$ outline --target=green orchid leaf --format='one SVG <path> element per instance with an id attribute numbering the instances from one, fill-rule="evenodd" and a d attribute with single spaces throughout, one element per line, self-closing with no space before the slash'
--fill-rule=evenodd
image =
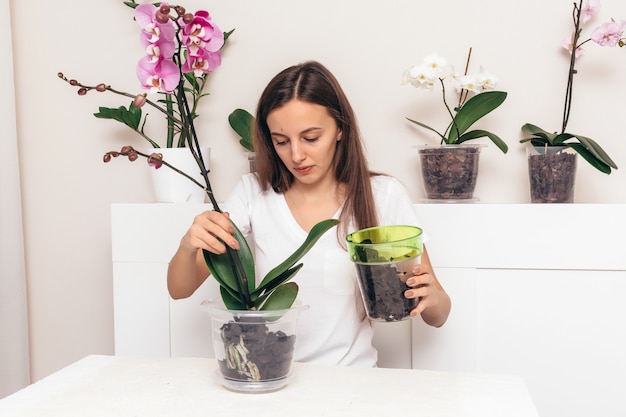
<path id="1" fill-rule="evenodd" d="M 560 146 L 565 145 L 567 140 L 576 137 L 576 135 L 567 133 L 560 133 L 553 137 L 552 144 L 554 146 Z"/>
<path id="2" fill-rule="evenodd" d="M 589 151 L 582 145 L 577 143 L 566 144 L 573 149 L 595 168 L 602 172 L 606 174 L 611 174 L 611 167 L 606 164 L 597 158 L 594 154 Z"/>
<path id="3" fill-rule="evenodd" d="M 444 143 L 446 139 L 445 137 L 433 128 L 429 126 L 415 120 L 411 119 L 407 117 L 406 119 L 411 122 L 419 126 L 437 134 L 441 139 L 441 143 Z"/>
<path id="4" fill-rule="evenodd" d="M 220 294 L 226 308 L 230 310 L 242 310 L 246 309 L 246 304 L 235 295 L 233 295 L 225 286 L 220 286 Z"/>
<path id="5" fill-rule="evenodd" d="M 273 291 L 260 308 L 260 310 L 281 310 L 291 308 L 297 296 L 299 288 L 295 282 L 290 282 L 279 286 Z"/>
<path id="6" fill-rule="evenodd" d="M 533 135 L 535 137 L 529 138 L 525 138 L 519 141 L 522 143 L 532 140 L 533 146 L 544 146 L 542 145 L 547 144 L 553 147 L 555 139 L 558 135 L 557 133 L 551 133 L 544 130 L 534 125 L 530 124 L 526 124 L 522 126 L 522 132 Z"/>
<path id="7" fill-rule="evenodd" d="M 598 143 L 590 138 L 584 136 L 578 135 L 573 135 L 578 139 L 583 146 L 601 162 L 606 165 L 612 168 L 617 169 L 617 165 L 615 163 Z"/>
<path id="8" fill-rule="evenodd" d="M 476 95 L 470 98 L 461 108 L 458 112 L 455 117 L 446 141 L 449 144 L 457 143 L 457 139 L 470 127 L 476 122 L 489 113 L 501 105 L 505 100 L 507 96 L 507 92 L 497 91 L 488 91 Z"/>
<path id="9" fill-rule="evenodd" d="M 252 134 L 254 122 L 254 116 L 245 110 L 243 109 L 236 109 L 229 115 L 228 120 L 231 127 L 241 138 L 239 144 L 250 152 L 253 152 L 252 138 Z"/>
<path id="10" fill-rule="evenodd" d="M 339 220 L 335 219 L 327 219 L 316 224 L 310 231 L 306 239 L 300 247 L 289 257 L 279 265 L 269 272 L 263 279 L 259 286 L 262 287 L 283 273 L 290 268 L 306 254 L 314 245 L 321 236 L 329 229 L 339 223 Z"/>
<path id="11" fill-rule="evenodd" d="M 288 269 L 273 279 L 268 281 L 261 285 L 253 292 L 252 296 L 256 297 L 258 296 L 259 301 L 257 302 L 262 302 L 262 298 L 267 297 L 267 295 L 277 287 L 293 278 L 298 271 L 302 268 L 303 264 L 301 263 Z"/>
<path id="12" fill-rule="evenodd" d="M 494 134 L 490 132 L 483 130 L 474 130 L 469 132 L 464 133 L 461 137 L 458 138 L 457 143 L 461 144 L 466 141 L 483 137 L 488 137 L 505 155 L 508 151 L 508 146 L 501 138 Z"/>
<path id="13" fill-rule="evenodd" d="M 216 254 L 203 250 L 204 259 L 211 273 L 220 284 L 238 292 L 242 291 L 243 280 L 234 272 L 228 253 L 222 254 Z M 253 256 L 249 246 L 245 238 L 236 225 L 231 221 L 235 231 L 234 237 L 238 242 L 241 248 L 235 253 L 240 257 L 247 281 L 247 287 L 245 290 L 247 294 L 251 294 L 255 287 L 255 273 Z"/>

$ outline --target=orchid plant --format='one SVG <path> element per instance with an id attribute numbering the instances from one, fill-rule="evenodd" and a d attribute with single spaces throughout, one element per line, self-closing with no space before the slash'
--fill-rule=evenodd
<path id="1" fill-rule="evenodd" d="M 508 93 L 500 91 L 493 91 L 498 79 L 481 66 L 478 72 L 474 74 L 468 74 L 472 49 L 470 47 L 464 72 L 461 76 L 449 65 L 446 59 L 436 53 L 426 56 L 421 64 L 413 66 L 405 71 L 402 80 L 403 84 L 409 84 L 420 90 L 432 90 L 438 83 L 442 89 L 443 104 L 451 120 L 445 130 L 441 132 L 425 124 L 407 117 L 409 121 L 438 135 L 441 140 L 440 144 L 457 145 L 470 140 L 487 137 L 505 154 L 508 150 L 508 146 L 500 137 L 488 131 L 479 129 L 467 131 L 472 125 L 502 104 Z M 455 107 L 451 108 L 448 102 L 445 80 L 451 80 L 459 96 Z"/>
<path id="2" fill-rule="evenodd" d="M 192 14 L 186 11 L 183 6 L 171 6 L 166 3 L 155 4 L 147 3 L 139 4 L 132 0 L 123 2 L 127 6 L 134 9 L 134 19 L 141 29 L 139 41 L 146 54 L 137 62 L 136 73 L 144 93 L 133 94 L 118 90 L 104 83 L 93 86 L 82 84 L 59 73 L 59 77 L 74 86 L 78 87 L 77 94 L 84 95 L 91 91 L 115 93 L 133 99 L 127 107 L 100 107 L 94 117 L 115 120 L 126 125 L 145 139 L 155 148 L 161 147 L 157 141 L 147 135 L 144 129 L 148 116 L 141 111 L 147 105 L 164 115 L 167 123 L 165 147 L 187 147 L 194 138 L 193 125 L 192 121 L 199 116 L 197 112 L 200 100 L 207 95 L 204 91 L 207 81 L 207 76 L 221 65 L 221 49 L 234 30 L 223 32 L 212 19 L 208 11 L 199 10 Z M 159 94 L 159 98 L 155 100 L 148 99 L 148 94 Z"/>
<path id="3" fill-rule="evenodd" d="M 522 131 L 533 136 L 519 140 L 523 143 L 528 142 L 536 148 L 562 146 L 573 149 L 595 168 L 604 173 L 609 174 L 618 167 L 600 145 L 589 137 L 566 132 L 570 114 L 572 102 L 574 77 L 577 73 L 576 66 L 576 61 L 584 52 L 583 45 L 592 42 L 601 46 L 613 47 L 618 46 L 622 48 L 625 44 L 624 31 L 626 27 L 626 20 L 617 21 L 612 19 L 597 26 L 591 33 L 589 38 L 581 40 L 581 36 L 585 25 L 599 12 L 601 5 L 600 0 L 580 0 L 574 3 L 572 16 L 574 28 L 574 32 L 563 40 L 562 45 L 567 51 L 569 59 L 569 65 L 562 123 L 560 132 L 551 133 L 532 124 L 527 123 L 522 126 Z"/>
<path id="4" fill-rule="evenodd" d="M 117 90 L 103 83 L 92 86 L 84 85 L 59 73 L 59 78 L 78 88 L 77 93 L 82 96 L 91 91 L 115 93 L 133 99 L 128 107 L 111 108 L 101 107 L 95 117 L 115 120 L 124 124 L 150 142 L 156 149 L 160 146 L 143 131 L 147 116 L 142 115 L 142 109 L 146 104 L 164 114 L 167 121 L 167 147 L 173 147 L 175 137 L 177 146 L 189 148 L 202 174 L 204 184 L 167 162 L 159 152 L 146 153 L 129 146 L 123 146 L 120 151 L 111 151 L 104 154 L 103 161 L 108 162 L 119 156 L 126 156 L 131 162 L 143 157 L 155 170 L 165 166 L 184 176 L 206 192 L 215 211 L 222 212 L 214 196 L 205 163 L 202 158 L 194 121 L 198 117 L 197 110 L 198 103 L 207 93 L 203 93 L 207 75 L 221 64 L 220 50 L 231 32 L 223 33 L 204 9 L 189 14 L 183 6 L 171 6 L 164 2 L 139 4 L 132 0 L 123 3 L 134 9 L 134 16 L 141 29 L 140 41 L 146 52 L 137 65 L 137 74 L 141 86 L 147 93 L 132 94 Z M 257 286 L 255 278 L 254 258 L 245 238 L 234 223 L 235 237 L 241 248 L 236 251 L 227 246 L 226 254 L 203 253 L 207 266 L 220 286 L 220 292 L 226 307 L 233 310 L 279 310 L 291 307 L 298 293 L 298 285 L 290 281 L 303 265 L 297 263 L 326 231 L 338 223 L 334 218 L 319 223 L 312 228 L 304 242 L 292 255 L 266 275 Z M 151 100 L 146 97 L 150 93 L 162 95 L 158 100 Z"/>

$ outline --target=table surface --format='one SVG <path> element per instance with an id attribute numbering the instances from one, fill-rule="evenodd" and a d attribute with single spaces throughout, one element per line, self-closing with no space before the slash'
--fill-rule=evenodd
<path id="1" fill-rule="evenodd" d="M 216 374 L 217 364 L 215 359 L 197 358 L 163 358 L 123 357 L 91 355 L 5 398 L 0 400 L 0 416 L 7 417 L 74 417 L 124 417 L 151 417 L 268 416 L 283 415 L 306 416 L 389 416 L 397 412 L 415 416 L 538 417 L 537 412 L 523 380 L 518 376 L 455 373 L 405 369 L 335 367 L 300 363 L 294 363 L 292 380 L 281 390 L 268 393 L 243 394 L 229 391 L 220 385 Z"/>

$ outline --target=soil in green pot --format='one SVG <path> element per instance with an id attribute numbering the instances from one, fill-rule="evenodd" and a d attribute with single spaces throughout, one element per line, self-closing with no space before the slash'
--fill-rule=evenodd
<path id="1" fill-rule="evenodd" d="M 403 293 L 410 288 L 402 279 L 402 275 L 393 264 L 385 264 L 375 265 L 367 264 L 356 264 L 357 272 L 363 292 L 363 299 L 371 319 L 381 319 L 387 321 L 399 321 L 410 317 L 410 312 L 418 305 L 418 299 L 409 299 L 403 296 Z"/>

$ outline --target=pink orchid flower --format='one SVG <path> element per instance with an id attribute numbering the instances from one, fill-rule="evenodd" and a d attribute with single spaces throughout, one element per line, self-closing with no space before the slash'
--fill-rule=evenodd
<path id="1" fill-rule="evenodd" d="M 156 43 L 160 40 L 174 41 L 176 30 L 174 23 L 170 20 L 165 23 L 159 23 L 156 19 L 156 15 L 158 8 L 152 4 L 148 3 L 138 5 L 135 9 L 135 19 L 142 29 L 141 34 L 141 39 L 146 38 L 151 43 Z M 162 5 L 166 5 L 166 3 L 161 3 Z"/>
<path id="2" fill-rule="evenodd" d="M 561 46 L 565 49 L 571 54 L 572 53 L 573 43 L 574 34 L 570 35 L 572 36 L 566 37 L 561 41 Z M 579 58 L 584 52 L 584 50 L 581 45 L 576 48 L 575 55 L 576 53 L 575 58 Z"/>
<path id="3" fill-rule="evenodd" d="M 193 20 L 189 23 L 185 25 L 181 19 L 182 31 L 182 43 L 187 46 L 194 45 L 199 48 L 204 49 L 209 52 L 218 52 L 224 43 L 224 35 L 220 28 L 213 22 L 208 12 L 203 10 L 195 11 Z"/>
<path id="4" fill-rule="evenodd" d="M 601 7 L 601 3 L 600 0 L 587 0 L 583 5 L 580 18 L 581 24 L 584 24 L 590 20 L 594 16 L 598 13 Z"/>
<path id="5" fill-rule="evenodd" d="M 208 73 L 211 72 L 221 65 L 221 55 L 218 50 L 218 52 L 209 52 L 205 50 L 202 50 L 202 54 L 199 56 L 189 56 L 183 65 L 182 70 L 185 73 L 191 72 L 193 71 L 195 75 L 199 77 L 204 73 Z"/>
<path id="6" fill-rule="evenodd" d="M 143 88 L 153 93 L 160 91 L 171 93 L 177 87 L 180 80 L 180 76 L 178 66 L 171 60 L 163 59 L 157 62 L 152 62 L 150 57 L 146 56 L 140 60 L 137 66 L 137 76 Z"/>
<path id="7" fill-rule="evenodd" d="M 624 30 L 626 26 L 626 21 L 622 19 L 619 23 L 614 20 L 612 18 L 611 21 L 603 24 L 594 29 L 591 35 L 591 39 L 598 44 L 602 46 L 608 46 L 613 47 L 617 45 L 622 38 Z"/>

